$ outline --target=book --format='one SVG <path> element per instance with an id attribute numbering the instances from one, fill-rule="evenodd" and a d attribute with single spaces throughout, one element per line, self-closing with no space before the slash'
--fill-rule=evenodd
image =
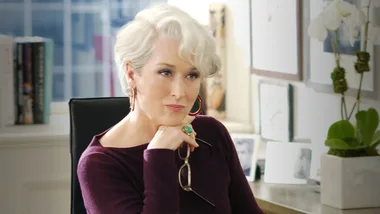
<path id="1" fill-rule="evenodd" d="M 18 37 L 0 36 L 0 50 L 1 68 L 0 77 L 1 81 L 0 90 L 0 128 L 5 126 L 14 125 L 48 124 L 50 121 L 50 104 L 52 99 L 53 81 L 53 73 L 54 65 L 53 61 L 54 53 L 53 40 L 41 37 Z"/>

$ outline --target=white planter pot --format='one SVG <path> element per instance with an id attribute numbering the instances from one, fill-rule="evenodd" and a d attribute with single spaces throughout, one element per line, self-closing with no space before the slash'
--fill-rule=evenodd
<path id="1" fill-rule="evenodd" d="M 342 158 L 330 155 L 323 155 L 321 161 L 321 203 L 325 205 L 340 209 L 371 208 L 380 207 L 380 156 L 372 157 Z"/>

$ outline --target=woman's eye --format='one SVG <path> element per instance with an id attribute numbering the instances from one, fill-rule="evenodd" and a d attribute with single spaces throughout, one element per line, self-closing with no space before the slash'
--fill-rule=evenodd
<path id="1" fill-rule="evenodd" d="M 193 74 L 189 74 L 188 77 L 189 79 L 193 80 L 198 78 L 199 76 L 199 74 L 197 73 L 191 73 Z"/>
<path id="2" fill-rule="evenodd" d="M 161 75 L 167 77 L 171 75 L 171 71 L 169 70 L 160 70 L 159 73 Z"/>

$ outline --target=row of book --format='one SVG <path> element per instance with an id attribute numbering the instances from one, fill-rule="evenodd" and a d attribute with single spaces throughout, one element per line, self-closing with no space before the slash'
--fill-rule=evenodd
<path id="1" fill-rule="evenodd" d="M 45 124 L 49 123 L 50 113 L 50 104 L 52 96 L 53 55 L 54 44 L 51 39 L 39 37 L 12 37 L 5 35 L 0 35 L 0 128 L 13 125 L 36 124 Z"/>

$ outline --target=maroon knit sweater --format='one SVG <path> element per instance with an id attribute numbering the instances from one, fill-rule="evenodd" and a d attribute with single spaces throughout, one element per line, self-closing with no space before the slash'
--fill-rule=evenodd
<path id="1" fill-rule="evenodd" d="M 184 191 L 179 185 L 178 178 L 178 171 L 183 162 L 178 156 L 178 152 L 167 149 L 155 149 L 147 150 L 147 144 L 129 148 L 105 148 L 99 142 L 100 137 L 107 132 L 102 133 L 94 137 L 87 149 L 83 153 L 80 159 L 77 172 L 86 208 L 88 214 L 263 214 L 256 201 L 241 167 L 236 151 L 228 131 L 219 121 L 207 116 L 198 116 L 192 123 L 194 129 L 197 133 L 197 137 L 211 144 L 212 147 L 202 144 L 191 153 L 190 160 L 193 189 L 216 206 L 214 208 L 193 193 Z"/>

